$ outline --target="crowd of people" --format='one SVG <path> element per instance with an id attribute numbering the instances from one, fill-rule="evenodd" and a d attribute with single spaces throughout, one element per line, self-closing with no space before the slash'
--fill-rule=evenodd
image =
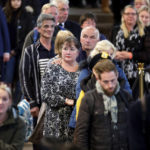
<path id="1" fill-rule="evenodd" d="M 94 13 L 90 12 L 80 15 L 79 23 L 68 20 L 69 12 L 69 0 L 57 0 L 30 2 L 23 0 L 8 0 L 6 1 L 0 1 L 2 7 L 0 7 L 0 104 L 0 149 L 5 150 L 22 150 L 25 142 L 32 141 L 34 150 L 45 150 L 49 149 L 56 150 L 137 150 L 146 150 L 150 149 L 150 121 L 149 108 L 150 74 L 148 69 L 150 61 L 150 4 L 149 0 L 136 0 L 125 3 L 122 9 L 120 19 L 113 25 L 110 37 L 106 37 L 104 34 L 100 33 L 97 27 L 97 20 Z M 144 89 L 142 98 L 139 94 L 139 63 L 144 63 L 144 68 L 143 85 Z M 103 6 L 106 6 L 107 1 L 102 0 Z M 110 12 L 109 8 L 105 8 L 104 12 Z"/>

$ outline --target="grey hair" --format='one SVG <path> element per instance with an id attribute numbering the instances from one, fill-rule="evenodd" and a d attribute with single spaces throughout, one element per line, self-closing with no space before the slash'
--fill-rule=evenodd
<path id="1" fill-rule="evenodd" d="M 86 26 L 88 27 L 83 28 L 81 32 L 81 38 L 84 31 L 85 32 L 87 30 L 93 29 L 95 33 L 97 41 L 98 40 L 99 40 L 100 35 L 99 31 L 96 27 L 90 26 Z"/>
<path id="2" fill-rule="evenodd" d="M 38 28 L 42 26 L 43 21 L 48 20 L 50 20 L 54 22 L 55 24 L 55 18 L 50 14 L 40 14 L 37 20 L 37 26 Z"/>
<path id="3" fill-rule="evenodd" d="M 42 6 L 41 11 L 42 12 L 47 9 L 51 7 L 56 7 L 57 9 L 57 5 L 54 1 L 53 3 L 51 2 L 52 3 L 47 3 Z"/>
<path id="4" fill-rule="evenodd" d="M 111 56 L 112 60 L 115 56 L 116 52 L 116 48 L 115 47 L 110 41 L 106 40 L 104 40 L 97 42 L 97 43 L 94 49 L 91 51 L 90 56 L 92 58 L 96 55 L 102 53 L 104 51 L 109 51 L 111 48 L 113 51 L 113 55 Z"/>
<path id="5" fill-rule="evenodd" d="M 60 3 L 66 4 L 69 5 L 69 0 L 53 0 L 50 2 L 54 2 L 58 5 Z"/>

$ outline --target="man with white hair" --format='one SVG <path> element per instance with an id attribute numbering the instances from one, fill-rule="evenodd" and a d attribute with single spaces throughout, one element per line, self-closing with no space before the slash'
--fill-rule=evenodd
<path id="1" fill-rule="evenodd" d="M 58 8 L 58 15 L 59 13 L 58 18 L 58 25 L 72 32 L 77 39 L 79 40 L 80 38 L 81 29 L 79 25 L 76 23 L 72 21 L 70 21 L 68 20 L 69 10 L 69 1 L 67 0 L 53 0 L 51 1 L 52 3 L 55 2 Z"/>
<path id="2" fill-rule="evenodd" d="M 81 46 L 81 50 L 77 61 L 79 62 L 83 60 L 87 60 L 86 59 L 89 55 L 90 53 L 94 48 L 96 44 L 99 40 L 99 34 L 100 34 L 98 29 L 92 26 L 88 26 L 88 27 L 83 28 L 81 32 L 80 40 Z"/>

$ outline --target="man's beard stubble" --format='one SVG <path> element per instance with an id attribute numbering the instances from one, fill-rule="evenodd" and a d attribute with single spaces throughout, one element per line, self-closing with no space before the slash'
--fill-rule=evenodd
<path id="1" fill-rule="evenodd" d="M 106 90 L 102 87 L 103 90 L 106 95 L 110 97 L 114 95 L 116 91 L 117 87 L 117 84 L 115 88 L 112 92 L 110 92 Z"/>

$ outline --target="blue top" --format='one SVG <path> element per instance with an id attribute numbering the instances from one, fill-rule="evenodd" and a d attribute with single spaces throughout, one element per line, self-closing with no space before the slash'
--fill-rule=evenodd
<path id="1" fill-rule="evenodd" d="M 10 50 L 10 42 L 8 29 L 5 15 L 3 11 L 2 10 L 1 5 L 0 8 L 0 57 L 2 57 L 4 52 L 8 52 L 9 54 Z"/>

